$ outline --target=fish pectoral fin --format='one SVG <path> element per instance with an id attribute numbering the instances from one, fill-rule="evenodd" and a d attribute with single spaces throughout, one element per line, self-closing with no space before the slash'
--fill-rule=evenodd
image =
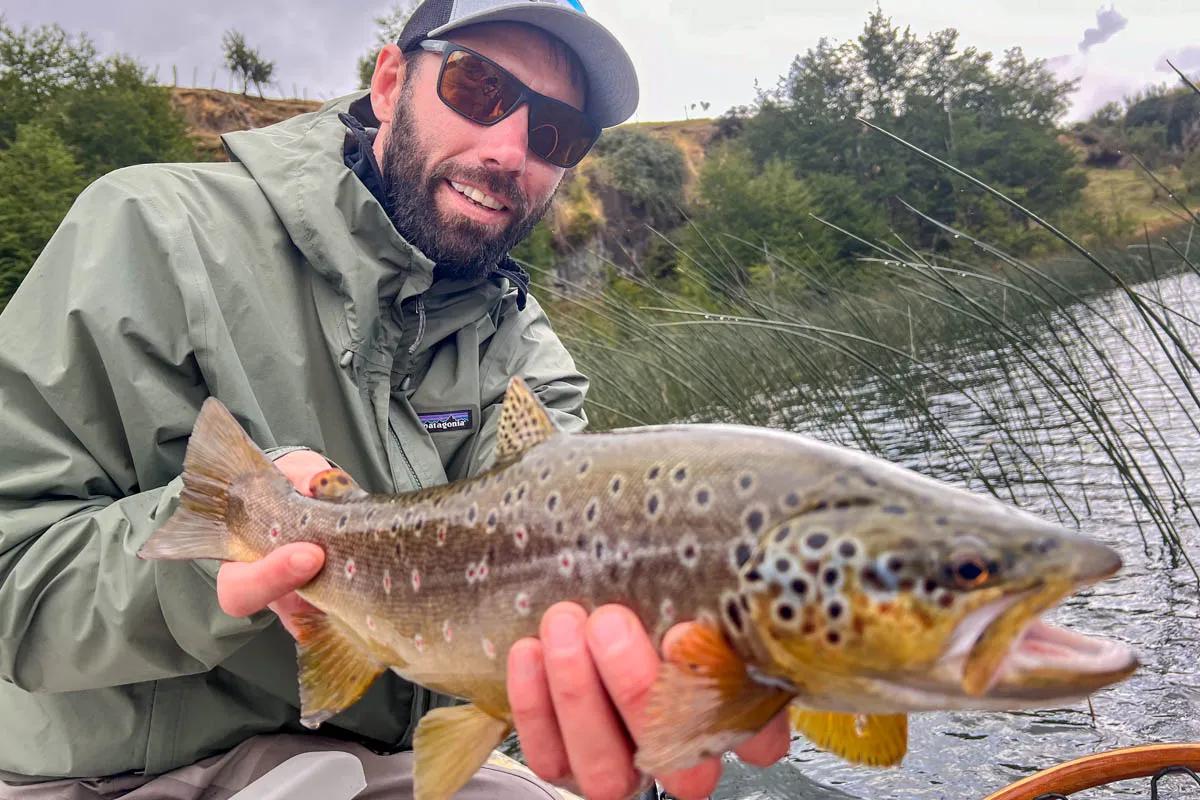
<path id="1" fill-rule="evenodd" d="M 718 755 L 750 738 L 787 705 L 794 695 L 778 686 L 768 685 L 755 680 L 746 669 L 746 665 L 715 627 L 696 622 L 670 649 L 648 698 L 644 728 L 638 737 L 637 766 L 644 772 L 659 775 L 692 766 L 705 758 Z"/>
<path id="2" fill-rule="evenodd" d="M 360 637 L 334 617 L 317 612 L 295 616 L 292 623 L 297 629 L 297 645 L 301 707 L 301 724 L 314 729 L 329 718 L 357 701 L 387 666 L 373 656 L 369 647 Z"/>
<path id="3" fill-rule="evenodd" d="M 851 762 L 875 766 L 893 766 L 899 764 L 907 750 L 907 716 L 903 714 L 876 714 L 872 715 L 810 710 L 792 707 L 789 711 L 792 727 L 822 749 Z"/>
<path id="4" fill-rule="evenodd" d="M 331 502 L 353 502 L 365 499 L 370 496 L 354 480 L 350 475 L 340 468 L 330 468 L 317 473 L 310 479 L 309 490 L 312 497 L 319 500 Z"/>
<path id="5" fill-rule="evenodd" d="M 541 402 L 520 377 L 514 376 L 509 383 L 500 413 L 498 424 L 495 464 L 499 466 L 512 462 L 526 450 L 556 435 L 559 431 Z"/>
<path id="6" fill-rule="evenodd" d="M 472 704 L 434 709 L 421 718 L 414 736 L 414 800 L 447 800 L 472 778 L 510 731 L 511 727 L 508 721 L 492 716 Z"/>

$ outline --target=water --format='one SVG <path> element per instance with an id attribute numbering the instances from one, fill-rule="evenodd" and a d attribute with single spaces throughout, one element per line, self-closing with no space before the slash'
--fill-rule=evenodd
<path id="1" fill-rule="evenodd" d="M 907 800 L 980 798 L 1035 771 L 1093 752 L 1138 744 L 1200 740 L 1200 587 L 1189 565 L 1172 556 L 1144 509 L 1129 501 L 1129 489 L 1084 423 L 1065 410 L 1051 389 L 1062 384 L 1032 372 L 1014 350 L 967 343 L 940 358 L 941 370 L 952 370 L 961 390 L 933 394 L 930 405 L 948 433 L 963 446 L 960 453 L 878 386 L 869 381 L 850 395 L 881 455 L 922 472 L 979 490 L 984 478 L 1024 508 L 1074 526 L 1121 551 L 1126 566 L 1119 575 L 1072 598 L 1048 617 L 1051 622 L 1126 642 L 1138 652 L 1144 664 L 1132 678 L 1093 697 L 1094 720 L 1086 703 L 1031 712 L 999 713 L 931 713 L 911 716 L 909 752 L 901 767 L 881 770 L 848 765 L 796 738 L 787 761 L 764 771 L 731 762 L 715 798 Z M 1070 308 L 1054 320 L 1066 346 L 1058 346 L 1048 330 L 1035 334 L 1058 363 L 1082 365 L 1092 396 L 1081 407 L 1094 404 L 1117 426 L 1129 457 L 1164 503 L 1162 510 L 1194 557 L 1200 557 L 1200 527 L 1192 516 L 1188 488 L 1200 471 L 1200 436 L 1191 420 L 1200 416 L 1185 384 L 1200 377 L 1183 365 L 1176 369 L 1123 293 L 1113 292 L 1084 307 Z M 1193 353 L 1200 349 L 1200 294 L 1200 278 L 1189 274 L 1138 287 L 1138 291 L 1174 310 L 1178 335 Z M 797 408 L 777 421 L 828 440 L 851 445 L 862 443 L 863 431 L 838 423 L 836 414 L 815 422 L 812 408 Z M 1148 780 L 1126 782 L 1074 795 L 1085 800 L 1149 796 Z M 1200 789 L 1176 781 L 1164 797 L 1200 798 Z M 973 459 L 980 476 L 964 481 L 963 455 Z M 999 433 L 980 405 L 1017 434 Z M 1053 494 L 1047 476 L 1062 496 Z"/>

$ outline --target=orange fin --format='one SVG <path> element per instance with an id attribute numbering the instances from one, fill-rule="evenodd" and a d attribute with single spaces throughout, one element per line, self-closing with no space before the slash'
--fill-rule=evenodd
<path id="1" fill-rule="evenodd" d="M 252 560 L 258 556 L 239 544 L 226 525 L 225 521 L 232 483 L 245 476 L 261 473 L 274 483 L 282 493 L 291 492 L 290 484 L 248 436 L 233 416 L 220 401 L 210 397 L 204 402 L 188 443 L 182 476 L 184 485 L 177 510 L 138 551 L 138 556 L 145 559 L 183 559 L 206 558 L 229 560 Z"/>
<path id="2" fill-rule="evenodd" d="M 823 711 L 813 711 L 792 707 L 789 712 L 792 727 L 822 749 L 854 763 L 876 766 L 893 766 L 899 764 L 907 750 L 907 716 L 903 714 L 886 714 L 870 715 Z"/>
<path id="3" fill-rule="evenodd" d="M 491 716 L 473 704 L 434 709 L 421 718 L 413 738 L 414 758 L 414 800 L 447 800 L 471 779 L 508 734 L 511 728 L 507 721 Z"/>
<path id="4" fill-rule="evenodd" d="M 386 667 L 375 658 L 366 642 L 332 616 L 318 612 L 295 616 L 293 621 L 298 630 L 296 638 L 298 658 L 302 725 L 314 729 L 329 718 L 357 701 Z"/>
<path id="5" fill-rule="evenodd" d="M 368 493 L 361 488 L 348 473 L 338 468 L 330 468 L 317 473 L 310 479 L 309 488 L 311 496 L 319 500 L 331 502 L 353 502 L 363 500 L 369 497 Z"/>
<path id="6" fill-rule="evenodd" d="M 697 622 L 668 652 L 648 700 L 645 726 L 638 740 L 637 767 L 650 774 L 661 774 L 689 767 L 708 757 L 718 755 L 748 739 L 764 726 L 795 696 L 780 686 L 767 685 L 754 679 L 717 628 Z"/>
<path id="7" fill-rule="evenodd" d="M 505 396 L 499 418 L 495 461 L 497 465 L 507 464 L 515 460 L 526 450 L 556 435 L 559 431 L 540 401 L 520 377 L 515 376 L 510 380 Z"/>

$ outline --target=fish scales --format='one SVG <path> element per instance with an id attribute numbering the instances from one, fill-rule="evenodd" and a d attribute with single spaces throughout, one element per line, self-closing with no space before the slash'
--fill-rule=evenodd
<path id="1" fill-rule="evenodd" d="M 793 725 L 820 746 L 860 763 L 895 764 L 906 750 L 906 712 L 939 709 L 1003 709 L 1062 703 L 1126 677 L 1137 664 L 1128 648 L 1051 628 L 1036 618 L 1072 591 L 1114 573 L 1121 563 L 1112 550 L 988 498 L 955 489 L 869 456 L 788 433 L 738 426 L 661 426 L 576 436 L 559 433 L 531 391 L 514 378 L 500 413 L 495 467 L 475 478 L 398 496 L 367 496 L 339 469 L 314 477 L 313 499 L 296 493 L 216 401 L 207 401 L 189 443 L 180 508 L 140 551 L 143 557 L 254 560 L 289 542 L 317 542 L 326 552 L 325 568 L 299 593 L 324 613 L 296 617 L 303 722 L 313 727 L 356 700 L 384 668 L 472 704 L 431 711 L 417 728 L 415 778 L 417 800 L 442 800 L 463 784 L 512 726 L 504 682 L 507 650 L 519 638 L 536 635 L 543 612 L 558 601 L 572 600 L 589 609 L 616 602 L 631 608 L 658 643 L 675 622 L 698 620 L 673 644 L 651 693 L 637 755 L 640 768 L 661 775 L 737 745 L 791 702 Z"/>

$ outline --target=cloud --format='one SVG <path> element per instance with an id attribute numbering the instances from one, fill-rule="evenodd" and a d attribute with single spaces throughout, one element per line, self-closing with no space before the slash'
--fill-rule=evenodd
<path id="1" fill-rule="evenodd" d="M 1157 71 L 1175 74 L 1168 63 L 1168 59 L 1178 69 L 1186 73 L 1200 70 L 1200 46 L 1193 45 L 1180 48 L 1163 53 L 1155 65 Z"/>
<path id="2" fill-rule="evenodd" d="M 1115 10 L 1115 7 L 1110 7 L 1107 11 L 1101 7 L 1097 12 L 1097 27 L 1085 29 L 1083 40 L 1078 45 L 1080 52 L 1087 53 L 1091 47 L 1105 42 L 1128 25 L 1128 19 Z"/>

